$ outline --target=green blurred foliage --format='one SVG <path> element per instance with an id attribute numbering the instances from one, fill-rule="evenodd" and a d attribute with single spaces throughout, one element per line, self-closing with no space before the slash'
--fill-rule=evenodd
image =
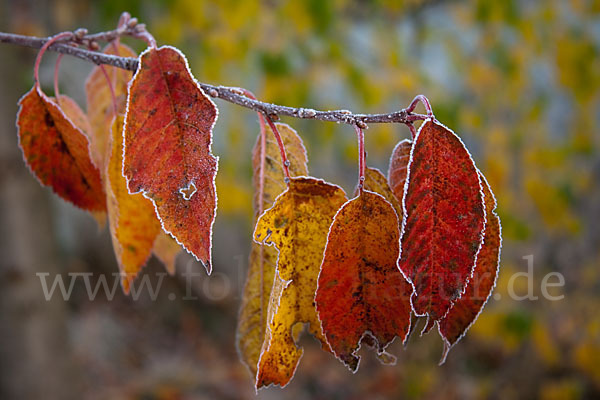
<path id="1" fill-rule="evenodd" d="M 406 106 L 419 92 L 429 97 L 437 118 L 463 138 L 497 196 L 504 236 L 502 268 L 494 298 L 464 340 L 451 352 L 446 366 L 438 367 L 436 362 L 441 346 L 433 333 L 423 339 L 412 339 L 396 367 L 382 367 L 367 361 L 356 378 L 336 371 L 320 375 L 318 366 L 328 355 L 309 351 L 301 363 L 315 362 L 315 373 L 302 366 L 287 395 L 300 392 L 318 397 L 343 398 L 371 392 L 373 397 L 434 398 L 503 398 L 526 397 L 571 399 L 600 396 L 600 228 L 600 0 L 495 1 L 491 0 L 455 1 L 392 0 L 364 1 L 294 1 L 104 0 L 95 2 L 56 0 L 48 8 L 53 16 L 45 31 L 26 10 L 15 14 L 10 31 L 43 35 L 84 26 L 93 31 L 111 28 L 125 9 L 147 24 L 159 43 L 174 45 L 185 51 L 196 79 L 209 83 L 246 87 L 264 101 L 320 109 L 346 108 L 358 112 L 390 112 Z M 218 180 L 219 218 L 248 226 L 252 196 L 250 152 L 258 131 L 257 116 L 246 110 L 217 101 L 221 111 L 215 132 L 214 152 L 221 157 Z M 356 144 L 352 128 L 329 123 L 286 119 L 306 141 L 312 174 L 340 184 L 351 193 L 356 179 Z M 563 301 L 511 301 L 507 291 L 511 274 L 527 269 L 523 256 L 535 255 L 535 287 L 537 296 L 544 274 L 553 270 L 566 275 Z M 368 163 L 385 170 L 393 145 L 410 134 L 404 126 L 371 125 L 366 133 Z M 354 394 L 339 388 L 353 380 Z M 235 318 L 235 304 L 226 316 Z M 324 390 L 328 384 L 343 391 Z M 251 379 L 239 378 L 250 388 Z"/>

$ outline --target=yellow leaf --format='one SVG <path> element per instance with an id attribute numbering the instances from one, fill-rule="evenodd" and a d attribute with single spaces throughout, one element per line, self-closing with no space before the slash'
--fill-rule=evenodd
<path id="1" fill-rule="evenodd" d="M 322 343 L 325 349 L 330 349 L 322 335 L 320 323 L 317 316 L 314 300 L 318 276 L 330 226 L 335 214 L 347 199 L 342 189 L 336 186 L 314 178 L 296 178 L 291 180 L 289 187 L 283 194 L 278 197 L 273 207 L 266 211 L 258 220 L 254 234 L 254 240 L 274 245 L 279 251 L 276 274 L 270 299 L 267 317 L 267 328 L 258 366 L 256 381 L 257 388 L 271 384 L 286 385 L 293 376 L 303 350 L 297 347 L 292 334 L 293 327 L 300 323 L 307 323 L 309 331 Z"/>
<path id="2" fill-rule="evenodd" d="M 87 131 L 91 137 L 90 149 L 92 161 L 103 172 L 105 160 L 108 155 L 111 124 L 114 117 L 114 110 L 112 97 L 107 79 L 100 66 L 96 66 L 88 76 L 85 86 L 88 118 L 91 130 Z M 104 68 L 111 82 L 114 92 L 118 114 L 125 114 L 125 109 L 127 93 L 127 86 L 133 75 L 133 72 L 105 65 Z M 118 55 L 124 57 L 137 57 L 134 51 L 124 45 L 109 44 L 103 51 L 107 54 Z"/>
<path id="3" fill-rule="evenodd" d="M 250 370 L 253 376 L 256 376 L 258 362 L 265 335 L 268 303 L 273 284 L 277 255 L 277 249 L 253 242 L 250 255 L 248 275 L 242 298 L 236 335 L 236 343 L 240 357 Z M 265 134 L 264 152 L 261 152 L 261 134 L 258 138 L 253 150 L 254 185 L 255 191 L 254 200 L 255 222 L 265 209 L 271 206 L 277 196 L 285 190 L 284 175 L 281 163 L 279 148 L 270 130 L 265 133 L 261 127 L 261 132 Z M 277 126 L 285 146 L 287 157 L 290 162 L 289 169 L 291 176 L 308 175 L 306 151 L 301 139 L 293 129 L 287 125 L 278 123 Z"/>
<path id="4" fill-rule="evenodd" d="M 123 137 L 121 133 L 124 121 L 123 116 L 119 116 L 114 119 L 111 131 L 111 139 L 109 143 L 111 150 L 110 156 L 107 163 L 106 176 L 107 207 L 109 224 L 114 250 L 120 269 L 122 286 L 125 293 L 129 293 L 131 283 L 145 264 L 151 253 L 157 236 L 161 231 L 161 227 L 156 215 L 152 202 L 141 194 L 129 194 L 125 177 L 122 174 L 122 159 Z"/>

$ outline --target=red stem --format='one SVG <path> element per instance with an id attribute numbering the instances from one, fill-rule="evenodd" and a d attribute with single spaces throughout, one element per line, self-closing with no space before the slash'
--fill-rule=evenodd
<path id="1" fill-rule="evenodd" d="M 60 65 L 63 55 L 64 54 L 59 54 L 56 61 L 54 73 L 54 93 L 57 104 L 60 106 L 60 102 L 59 83 L 58 85 L 59 77 L 59 71 Z"/>
<path id="2" fill-rule="evenodd" d="M 407 124 L 411 133 L 411 134 L 413 141 L 416 137 L 417 133 L 415 126 L 414 128 L 414 124 L 410 123 L 411 124 Z"/>
<path id="3" fill-rule="evenodd" d="M 158 48 L 157 47 L 157 44 L 155 38 L 148 32 L 144 30 L 143 32 L 137 33 L 134 37 L 144 40 L 148 45 L 154 49 Z"/>
<path id="4" fill-rule="evenodd" d="M 429 117 L 434 117 L 431 105 L 429 101 L 426 96 L 422 95 L 417 95 L 406 110 L 407 110 L 408 113 L 412 113 L 420 101 L 421 102 L 425 108 L 427 113 L 428 118 Z"/>
<path id="5" fill-rule="evenodd" d="M 118 112 L 117 102 L 116 100 L 116 96 L 112 82 L 104 65 L 99 65 L 100 68 L 103 74 L 106 79 L 110 92 L 113 106 L 113 110 L 114 116 L 117 116 Z"/>
<path id="6" fill-rule="evenodd" d="M 257 111 L 258 119 L 259 117 L 260 131 L 262 136 L 264 137 L 266 129 L 266 126 L 264 117 L 263 113 Z M 245 96 L 253 100 L 257 100 L 257 98 L 250 90 L 243 88 L 235 88 L 236 91 L 238 91 Z M 264 153 L 261 153 L 261 156 L 264 157 Z M 265 141 L 265 145 L 266 147 L 266 143 Z"/>
<path id="7" fill-rule="evenodd" d="M 270 117 L 260 112 L 257 112 L 259 119 L 261 138 L 261 185 L 264 177 L 264 160 L 266 151 L 265 124 L 265 117 L 276 139 L 280 150 L 282 161 L 282 165 L 285 176 L 286 183 L 289 183 L 290 176 L 289 171 L 289 162 L 286 155 L 285 148 L 278 129 Z M 256 100 L 255 95 L 250 91 L 244 88 L 236 88 L 236 91 L 238 91 L 245 96 L 254 100 Z M 262 204 L 261 206 L 261 212 L 262 210 Z"/>
<path id="8" fill-rule="evenodd" d="M 70 36 L 70 37 L 74 36 L 72 32 L 64 32 L 56 35 L 51 38 L 41 47 L 36 58 L 34 69 L 34 83 L 38 88 L 40 87 L 39 76 L 39 68 L 41 61 L 43 55 L 48 48 L 56 41 Z"/>
<path id="9" fill-rule="evenodd" d="M 289 184 L 290 176 L 289 171 L 289 167 L 288 169 L 290 163 L 287 159 L 284 143 L 283 142 L 281 136 L 277 127 L 269 115 L 265 115 L 265 118 L 271 129 L 275 137 L 280 150 L 282 162 L 283 172 L 284 170 L 285 180 L 286 184 Z"/>
<path id="10" fill-rule="evenodd" d="M 423 120 L 430 118 L 435 118 L 433 114 L 432 108 L 430 103 L 426 96 L 422 95 L 417 95 L 406 109 L 409 114 L 406 119 L 405 124 L 409 127 L 413 141 L 416 137 L 417 133 L 413 123 L 416 121 Z M 426 116 L 418 114 L 411 114 L 417 106 L 420 101 L 426 110 L 427 115 Z"/>
<path id="11" fill-rule="evenodd" d="M 362 193 L 363 191 L 363 185 L 365 178 L 365 160 L 366 156 L 364 146 L 364 133 L 362 128 L 356 124 L 354 125 L 357 135 L 359 156 L 358 160 L 359 170 L 359 177 L 358 184 L 359 192 Z"/>

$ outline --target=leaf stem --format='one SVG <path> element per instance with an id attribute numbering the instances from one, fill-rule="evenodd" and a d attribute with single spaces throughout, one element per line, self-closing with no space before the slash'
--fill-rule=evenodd
<path id="1" fill-rule="evenodd" d="M 58 104 L 60 105 L 60 101 L 59 84 L 58 85 L 59 79 L 59 71 L 60 65 L 62 58 L 64 55 L 63 54 L 59 54 L 56 61 L 54 72 L 54 94 L 57 104 Z"/>
<path id="2" fill-rule="evenodd" d="M 48 40 L 41 46 L 40 50 L 37 55 L 34 67 L 34 76 L 35 84 L 38 88 L 40 87 L 39 76 L 39 69 L 42 57 L 46 51 L 52 44 L 58 40 L 69 37 L 73 37 L 73 33 L 69 32 L 63 32 L 54 36 Z"/>
<path id="3" fill-rule="evenodd" d="M 366 155 L 364 147 L 364 132 L 362 128 L 357 124 L 355 124 L 354 127 L 357 134 L 358 144 L 358 166 L 359 171 L 358 188 L 360 193 L 362 193 L 365 179 L 365 173 Z"/>
<path id="4" fill-rule="evenodd" d="M 115 92 L 114 87 L 111 80 L 109 75 L 104 65 L 99 65 L 100 69 L 102 72 L 107 82 L 111 96 L 113 108 L 113 112 L 114 116 L 117 116 L 118 112 L 118 110 Z"/>
<path id="5" fill-rule="evenodd" d="M 412 113 L 420 101 L 422 103 L 426 110 L 428 118 L 429 117 L 434 117 L 431 105 L 429 101 L 426 96 L 419 94 L 413 100 L 409 106 L 406 110 L 410 113 Z"/>
<path id="6" fill-rule="evenodd" d="M 408 127 L 411 133 L 412 138 L 413 140 L 416 139 L 417 133 L 416 129 L 413 123 L 406 124 Z"/>
<path id="7" fill-rule="evenodd" d="M 282 162 L 282 166 L 285 177 L 286 184 L 289 184 L 290 179 L 289 168 L 290 163 L 287 159 L 285 148 L 282 138 L 277 127 L 270 116 L 265 114 L 265 118 L 271 129 L 274 135 L 280 150 Z"/>

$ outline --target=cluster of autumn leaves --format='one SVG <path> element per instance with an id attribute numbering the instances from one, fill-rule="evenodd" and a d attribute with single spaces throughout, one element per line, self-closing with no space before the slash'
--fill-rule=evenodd
<path id="1" fill-rule="evenodd" d="M 394 363 L 396 358 L 384 350 L 396 337 L 405 342 L 411 330 L 411 314 L 428 317 L 425 333 L 437 323 L 446 345 L 443 358 L 474 321 L 490 295 L 497 276 L 500 247 L 500 226 L 493 194 L 460 139 L 432 117 L 424 121 L 413 140 L 403 140 L 393 149 L 387 177 L 375 168 L 366 168 L 363 182 L 350 201 L 340 187 L 309 176 L 306 152 L 299 136 L 286 124 L 277 124 L 289 161 L 290 181 L 286 187 L 276 141 L 264 133 L 264 125 L 253 152 L 256 224 L 248 278 L 241 306 L 237 336 L 238 349 L 242 358 L 256 378 L 256 388 L 274 384 L 285 386 L 293 376 L 303 351 L 295 344 L 303 326 L 353 372 L 357 370 L 360 358 L 357 353 L 362 343 L 373 348 L 383 363 Z"/>
<path id="2" fill-rule="evenodd" d="M 19 141 L 26 163 L 41 184 L 51 187 L 56 194 L 80 208 L 91 212 L 102 226 L 107 216 L 115 254 L 120 268 L 123 291 L 127 294 L 133 281 L 153 253 L 161 260 L 170 274 L 174 273 L 176 256 L 181 250 L 181 245 L 201 260 L 210 273 L 210 233 L 216 210 L 215 177 L 217 159 L 210 154 L 211 131 L 217 116 L 217 108 L 202 92 L 190 73 L 184 56 L 176 49 L 165 47 L 159 49 L 150 48 L 140 58 L 140 67 L 133 80 L 133 72 L 106 66 L 95 66 L 86 81 L 87 113 L 83 112 L 73 100 L 63 95 L 53 98 L 46 95 L 37 80 L 31 90 L 20 99 L 17 120 Z M 113 42 L 105 48 L 105 53 L 127 57 L 138 57 L 130 48 L 117 42 Z"/>
<path id="3" fill-rule="evenodd" d="M 384 350 L 396 337 L 405 342 L 411 329 L 411 315 L 428 317 L 424 332 L 436 325 L 446 344 L 444 356 L 475 320 L 490 295 L 496 279 L 501 244 L 500 225 L 493 193 L 460 139 L 432 116 L 424 121 L 411 140 L 403 140 L 393 150 L 387 177 L 376 169 L 367 168 L 352 200 L 340 187 L 309 176 L 306 151 L 298 134 L 289 125 L 276 123 L 269 133 L 261 115 L 261 131 L 253 151 L 255 223 L 247 283 L 243 294 L 236 341 L 241 358 L 255 376 L 257 389 L 271 384 L 286 385 L 293 376 L 303 351 L 295 344 L 304 327 L 353 372 L 358 368 L 361 343 L 373 348 L 382 362 L 393 362 L 395 358 Z M 36 80 L 33 88 L 21 99 L 17 121 L 19 141 L 27 165 L 42 184 L 51 187 L 55 193 L 103 221 L 107 216 L 125 293 L 152 253 L 159 257 L 173 273 L 175 257 L 182 246 L 204 264 L 210 274 L 212 226 L 216 215 L 216 158 L 211 153 L 212 129 L 219 112 L 191 75 L 183 54 L 171 47 L 149 48 L 140 57 L 136 74 L 110 67 L 95 67 L 86 83 L 87 115 L 68 96 L 47 97 Z M 135 57 L 131 49 L 114 41 L 105 50 L 108 54 Z M 281 148 L 271 133 L 280 135 L 291 179 L 286 179 L 280 157 Z"/>

